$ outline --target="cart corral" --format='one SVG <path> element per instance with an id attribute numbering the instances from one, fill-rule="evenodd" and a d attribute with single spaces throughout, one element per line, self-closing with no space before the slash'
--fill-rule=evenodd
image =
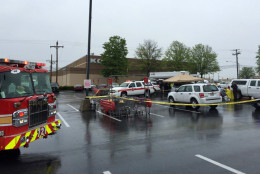
<path id="1" fill-rule="evenodd" d="M 95 107 L 95 110 L 112 117 L 129 117 L 140 116 L 149 117 L 150 115 L 150 109 L 152 106 L 151 99 L 135 97 L 131 98 L 127 98 L 110 96 L 105 96 L 103 97 L 97 98 L 93 98 L 92 105 L 93 103 Z"/>

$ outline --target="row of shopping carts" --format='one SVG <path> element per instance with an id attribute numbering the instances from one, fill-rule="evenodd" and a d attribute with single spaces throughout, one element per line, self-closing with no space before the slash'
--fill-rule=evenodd
<path id="1" fill-rule="evenodd" d="M 151 100 L 146 98 L 141 98 L 137 97 L 131 98 L 126 98 L 110 96 L 105 96 L 107 97 L 98 98 L 94 98 L 92 99 L 96 110 L 113 117 L 127 117 L 142 116 L 149 117 L 150 115 L 150 109 L 152 105 Z"/>

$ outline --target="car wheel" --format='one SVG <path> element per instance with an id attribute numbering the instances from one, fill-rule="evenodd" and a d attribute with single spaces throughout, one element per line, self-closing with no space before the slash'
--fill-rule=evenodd
<path id="1" fill-rule="evenodd" d="M 121 97 L 127 97 L 127 93 L 126 92 L 122 92 L 124 93 L 121 93 Z"/>
<path id="2" fill-rule="evenodd" d="M 169 103 L 175 103 L 174 98 L 170 96 L 168 100 Z M 169 106 L 174 107 L 176 105 L 171 105 Z"/>
<path id="3" fill-rule="evenodd" d="M 216 105 L 211 105 L 210 108 L 212 109 L 214 109 L 218 106 Z"/>
<path id="4" fill-rule="evenodd" d="M 200 108 L 200 106 L 196 106 L 193 104 L 198 104 L 197 100 L 195 99 L 191 99 L 191 104 L 192 104 L 191 108 L 196 110 Z"/>

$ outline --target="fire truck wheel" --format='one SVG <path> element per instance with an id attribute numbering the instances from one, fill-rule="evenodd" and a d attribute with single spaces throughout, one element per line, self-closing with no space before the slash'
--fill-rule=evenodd
<path id="1" fill-rule="evenodd" d="M 127 93 L 125 92 L 124 91 L 121 95 L 121 97 L 127 97 Z"/>

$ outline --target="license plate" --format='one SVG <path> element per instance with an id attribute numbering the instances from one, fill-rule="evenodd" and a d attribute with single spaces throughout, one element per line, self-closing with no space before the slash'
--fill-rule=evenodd
<path id="1" fill-rule="evenodd" d="M 214 96 L 214 93 L 210 93 L 210 96 Z"/>
<path id="2" fill-rule="evenodd" d="M 38 138 L 42 137 L 46 135 L 46 127 L 44 127 L 46 126 L 42 127 L 38 129 L 37 130 L 37 138 Z"/>

